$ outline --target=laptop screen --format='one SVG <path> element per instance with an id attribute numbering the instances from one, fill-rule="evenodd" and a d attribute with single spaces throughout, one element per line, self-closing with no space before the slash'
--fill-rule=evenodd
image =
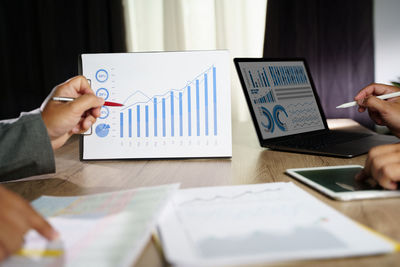
<path id="1" fill-rule="evenodd" d="M 249 107 L 252 111 L 252 117 L 256 119 L 258 127 L 263 139 L 267 139 L 308 132 L 325 129 L 324 119 L 319 110 L 317 101 L 307 69 L 302 60 L 296 61 L 247 61 L 235 60 L 237 69 L 244 89 Z"/>

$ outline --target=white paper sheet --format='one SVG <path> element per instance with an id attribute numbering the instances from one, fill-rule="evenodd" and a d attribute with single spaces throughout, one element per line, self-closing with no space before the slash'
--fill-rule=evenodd
<path id="1" fill-rule="evenodd" d="M 194 51 L 190 52 L 121 53 L 105 54 L 82 54 L 82 65 L 83 75 L 90 79 L 92 88 L 98 96 L 102 97 L 109 101 L 123 104 L 123 107 L 102 107 L 101 115 L 93 126 L 93 135 L 83 137 L 83 159 L 148 158 L 217 157 L 230 157 L 232 153 L 231 131 L 230 76 L 230 57 L 228 51 Z"/>
<path id="2" fill-rule="evenodd" d="M 33 202 L 34 207 L 49 219 L 50 223 L 60 232 L 60 240 L 49 242 L 32 230 L 25 236 L 25 244 L 18 254 L 13 256 L 3 263 L 4 267 L 15 266 L 94 266 L 98 267 L 131 266 L 137 258 L 149 239 L 153 230 L 159 214 L 177 188 L 178 184 L 144 188 L 78 197 L 52 197 L 44 196 Z"/>
<path id="3" fill-rule="evenodd" d="M 170 203 L 159 222 L 159 232 L 167 259 L 171 264 L 186 266 L 205 266 L 232 265 L 305 259 L 356 256 L 393 252 L 395 248 L 393 244 L 365 229 L 335 210 L 316 199 L 291 183 L 270 183 L 266 184 L 190 189 L 180 190 Z"/>

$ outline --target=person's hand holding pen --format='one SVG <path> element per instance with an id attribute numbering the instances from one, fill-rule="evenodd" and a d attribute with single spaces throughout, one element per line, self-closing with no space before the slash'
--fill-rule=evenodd
<path id="1" fill-rule="evenodd" d="M 41 107 L 41 114 L 54 150 L 62 146 L 68 139 L 71 135 L 82 133 L 88 130 L 95 122 L 100 115 L 100 109 L 104 102 L 103 98 L 95 96 L 86 78 L 82 76 L 77 76 L 55 87 L 53 90 L 43 103 Z M 52 101 L 52 97 L 68 97 L 75 98 L 75 101 L 68 102 Z"/>
<path id="2" fill-rule="evenodd" d="M 392 132 L 395 136 L 400 137 L 400 97 L 393 98 L 389 98 L 386 100 L 380 99 L 374 96 L 381 96 L 394 93 L 400 91 L 400 89 L 394 86 L 379 84 L 371 84 L 361 90 L 354 98 L 359 106 L 357 111 L 362 112 L 368 110 L 369 115 L 377 125 L 386 125 Z M 364 180 L 372 178 L 375 180 L 384 188 L 393 190 L 398 188 L 398 182 L 400 182 L 400 144 L 392 144 L 374 147 L 370 150 L 363 170 L 355 176 L 355 180 Z"/>
<path id="3" fill-rule="evenodd" d="M 359 91 L 359 92 L 354 98 L 359 106 L 358 111 L 361 112 L 368 110 L 369 116 L 373 119 L 376 124 L 381 125 L 387 126 L 392 132 L 392 133 L 398 137 L 400 137 L 400 97 L 392 98 L 385 100 L 379 99 L 376 97 L 370 97 L 373 96 L 378 96 L 392 93 L 400 91 L 400 89 L 394 86 L 387 85 L 381 84 L 372 84 Z"/>

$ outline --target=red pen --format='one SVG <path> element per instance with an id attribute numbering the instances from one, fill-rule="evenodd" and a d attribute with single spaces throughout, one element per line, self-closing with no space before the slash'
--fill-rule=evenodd
<path id="1" fill-rule="evenodd" d="M 53 97 L 52 99 L 53 101 L 70 102 L 74 100 L 74 98 L 66 97 Z M 123 106 L 123 104 L 117 103 L 115 102 L 105 101 L 103 106 L 113 106 L 117 107 L 118 106 Z"/>

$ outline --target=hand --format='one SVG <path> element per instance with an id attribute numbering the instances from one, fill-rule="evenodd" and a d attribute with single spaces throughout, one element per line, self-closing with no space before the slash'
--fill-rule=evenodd
<path id="1" fill-rule="evenodd" d="M 46 238 L 50 240 L 57 238 L 58 234 L 30 205 L 28 202 L 16 194 L 0 186 L 0 258 L 0 262 L 15 252 L 21 247 L 25 233 L 32 228 Z"/>
<path id="2" fill-rule="evenodd" d="M 54 150 L 60 147 L 67 141 L 70 136 L 87 131 L 100 115 L 100 108 L 104 103 L 104 99 L 95 96 L 86 78 L 82 76 L 77 76 L 55 87 L 53 90 L 41 106 L 42 113 L 41 114 Z M 55 96 L 60 96 L 77 98 L 71 102 L 66 102 L 52 101 L 51 98 Z"/>
<path id="3" fill-rule="evenodd" d="M 354 98 L 359 105 L 358 111 L 363 112 L 368 109 L 369 116 L 373 119 L 376 124 L 380 125 L 384 125 L 388 127 L 397 137 L 400 137 L 400 98 L 392 98 L 385 101 L 372 96 L 382 95 L 395 92 L 400 91 L 398 87 L 381 84 L 371 84 L 360 91 Z"/>
<path id="4" fill-rule="evenodd" d="M 374 179 L 384 188 L 393 190 L 397 189 L 397 184 L 400 180 L 400 144 L 391 144 L 389 145 L 384 145 L 375 147 L 370 150 L 366 161 L 364 169 L 354 178 L 357 180 L 364 180 L 370 178 Z"/>

